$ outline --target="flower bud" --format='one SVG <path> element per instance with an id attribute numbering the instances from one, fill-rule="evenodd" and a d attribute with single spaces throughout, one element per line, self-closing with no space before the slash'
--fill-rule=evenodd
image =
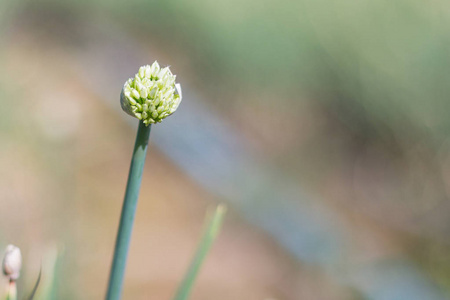
<path id="1" fill-rule="evenodd" d="M 22 259 L 21 252 L 19 248 L 13 245 L 8 245 L 4 256 L 2 266 L 4 275 L 6 275 L 9 279 L 14 281 L 18 279 L 20 275 L 20 272 L 22 263 Z"/>
<path id="2" fill-rule="evenodd" d="M 175 83 L 176 76 L 171 73 L 169 67 L 160 68 L 159 64 L 155 61 L 151 66 L 147 65 L 141 67 L 135 77 L 127 80 L 121 92 L 120 100 L 122 109 L 127 113 L 143 121 L 147 125 L 160 122 L 166 117 L 174 113 L 180 104 L 182 97 L 180 84 Z"/>

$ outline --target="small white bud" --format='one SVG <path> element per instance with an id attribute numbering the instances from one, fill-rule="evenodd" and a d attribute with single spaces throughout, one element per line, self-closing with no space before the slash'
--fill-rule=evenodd
<path id="1" fill-rule="evenodd" d="M 160 67 L 157 61 L 155 61 L 152 65 L 152 73 L 154 77 L 158 77 L 157 76 L 160 70 Z"/>
<path id="2" fill-rule="evenodd" d="M 136 108 L 137 106 L 138 111 L 142 111 L 142 105 L 138 103 L 136 103 Z"/>
<path id="3" fill-rule="evenodd" d="M 22 264 L 22 259 L 21 252 L 19 248 L 13 245 L 8 245 L 4 256 L 2 266 L 4 275 L 6 275 L 9 279 L 14 281 L 18 279 L 20 275 L 20 272 Z"/>
<path id="4" fill-rule="evenodd" d="M 134 89 L 133 89 L 131 93 L 132 95 L 135 99 L 139 99 L 140 97 L 140 95 L 138 91 Z"/>
<path id="5" fill-rule="evenodd" d="M 143 78 L 144 78 L 145 74 L 145 68 L 143 65 L 141 68 L 140 66 L 139 72 L 138 72 L 140 77 Z"/>
<path id="6" fill-rule="evenodd" d="M 140 92 L 145 88 L 141 82 L 137 81 L 136 84 L 136 89 Z"/>
<path id="7" fill-rule="evenodd" d="M 144 87 L 142 87 L 141 91 L 140 89 L 140 94 L 141 98 L 145 98 L 143 99 L 147 98 L 148 92 L 147 94 L 147 89 Z"/>
<path id="8" fill-rule="evenodd" d="M 149 79 L 150 79 L 151 75 L 151 67 L 148 65 L 146 65 L 145 68 L 145 77 Z"/>

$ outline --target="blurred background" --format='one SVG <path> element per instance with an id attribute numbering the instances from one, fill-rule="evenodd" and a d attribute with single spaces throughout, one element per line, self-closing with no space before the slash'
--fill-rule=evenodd
<path id="1" fill-rule="evenodd" d="M 137 124 L 136 120 L 120 111 L 119 94 L 125 80 L 134 75 L 140 66 L 155 61 L 170 66 L 183 88 L 183 100 L 175 115 L 153 128 L 126 276 L 124 299 L 171 299 L 186 269 L 201 234 L 203 219 L 208 207 L 224 201 L 230 207 L 224 227 L 203 268 L 191 299 L 306 300 L 416 300 L 450 299 L 450 5 L 449 1 L 388 0 L 280 0 L 112 1 L 0 0 L 0 248 L 12 242 L 22 249 L 24 264 L 19 297 L 30 291 L 42 266 L 41 299 L 100 299 L 104 296 Z M 53 281 L 58 287 L 46 293 Z"/>

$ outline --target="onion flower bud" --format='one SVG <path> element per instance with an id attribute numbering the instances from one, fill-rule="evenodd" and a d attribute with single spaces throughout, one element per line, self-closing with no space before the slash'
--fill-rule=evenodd
<path id="1" fill-rule="evenodd" d="M 175 112 L 179 105 L 182 99 L 181 86 L 175 82 L 176 76 L 171 73 L 169 67 L 161 68 L 156 60 L 152 65 L 141 66 L 134 78 L 131 78 L 126 81 L 121 92 L 120 100 L 122 109 L 127 113 L 143 121 L 145 125 L 148 125 L 161 122 L 165 118 Z"/>

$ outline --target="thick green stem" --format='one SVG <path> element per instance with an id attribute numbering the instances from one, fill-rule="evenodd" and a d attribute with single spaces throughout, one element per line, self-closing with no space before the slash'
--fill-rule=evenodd
<path id="1" fill-rule="evenodd" d="M 138 199 L 149 138 L 151 128 L 140 121 L 135 144 L 128 179 L 117 238 L 116 241 L 112 267 L 110 275 L 106 300 L 119 300 L 121 297 L 125 270 L 128 251 L 132 232 L 135 215 Z"/>

